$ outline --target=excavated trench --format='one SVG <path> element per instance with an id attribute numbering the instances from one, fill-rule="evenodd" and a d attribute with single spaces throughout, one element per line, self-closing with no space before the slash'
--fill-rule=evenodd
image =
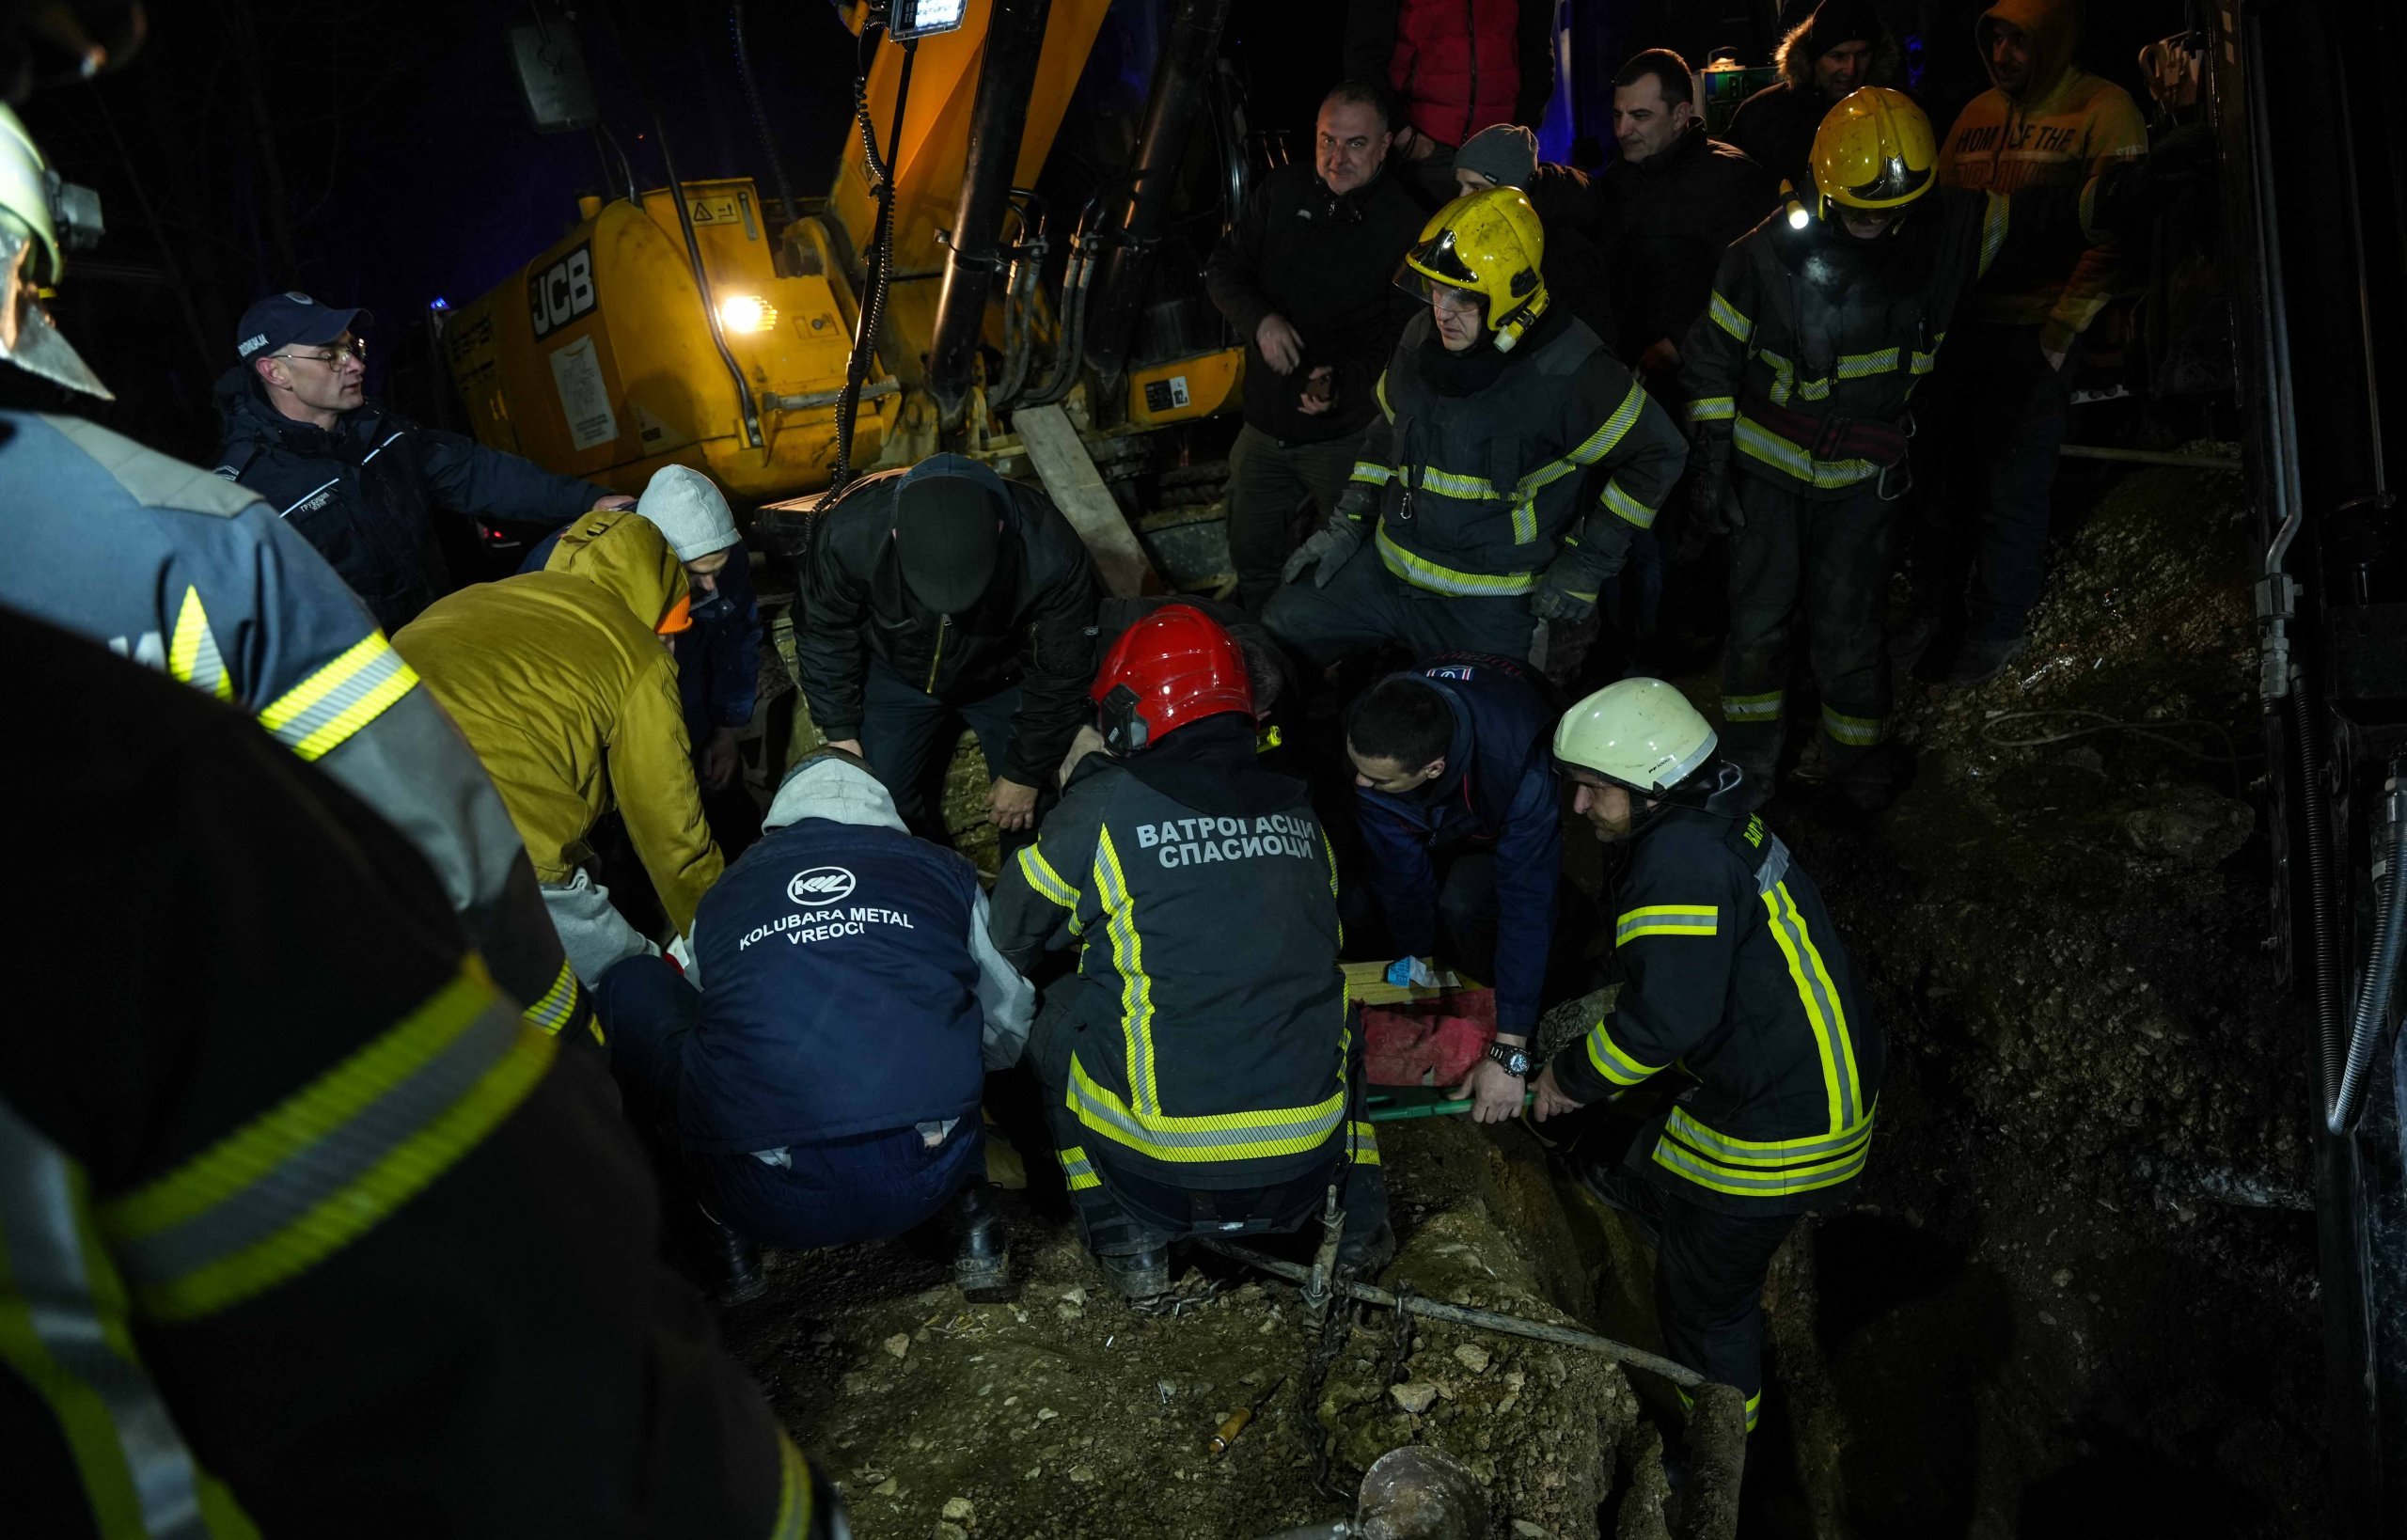
<path id="1" fill-rule="evenodd" d="M 1754 1537 L 2293 1536 L 2325 1532 L 2320 1350 L 2304 1133 L 2304 1028 L 2266 950 L 2265 847 L 2248 801 L 2254 744 L 2246 527 L 2236 477 L 2158 469 L 2118 478 L 2067 473 L 2065 499 L 2088 510 L 2018 669 L 1986 690 L 1900 699 L 1900 729 L 1917 770 L 1896 808 L 1874 820 L 1787 797 L 1770 815 L 1821 886 L 1892 1042 L 1871 1169 L 1853 1204 L 1801 1225 L 1770 1278 L 1764 1422 L 1749 1443 L 1738 1532 Z M 1322 1366 L 1293 1290 L 1204 1255 L 1183 1262 L 1177 1313 L 1140 1314 L 1118 1300 L 1080 1250 L 1048 1158 L 1031 1145 L 1026 1164 L 998 1154 L 1024 1288 L 1016 1305 L 965 1306 L 936 1249 L 907 1240 L 769 1259 L 772 1293 L 729 1314 L 728 1332 L 803 1444 L 842 1482 L 863 1536 L 1251 1536 L 1338 1518 L 1377 1455 L 1416 1441 L 1459 1455 L 1486 1489 L 1489 1535 L 1666 1536 L 1657 1424 L 1673 1419 L 1667 1387 L 1572 1349 L 1361 1312 Z M 1404 1246 L 1384 1284 L 1601 1332 L 1655 1351 L 1648 1254 L 1631 1231 L 1550 1170 L 1543 1132 L 1437 1119 L 1385 1126 L 1380 1138 Z M 981 774 L 966 744 L 948 795 L 961 845 L 991 868 Z M 1262 1408 L 1224 1455 L 1205 1442 L 1234 1409 Z M 1550 1014 L 1558 1038 L 1592 1020 L 1593 998 Z M 1591 889 L 1603 876 L 1589 846 L 1571 870 Z"/>

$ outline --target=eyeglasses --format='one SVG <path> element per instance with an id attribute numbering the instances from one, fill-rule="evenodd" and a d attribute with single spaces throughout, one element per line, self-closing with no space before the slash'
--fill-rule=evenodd
<path id="1" fill-rule="evenodd" d="M 357 359 L 364 366 L 368 353 L 368 342 L 361 338 L 354 338 L 347 344 L 332 344 L 333 351 L 323 354 L 278 354 L 268 355 L 274 358 L 293 361 L 303 360 L 315 362 L 333 368 L 338 368 L 344 358 Z"/>

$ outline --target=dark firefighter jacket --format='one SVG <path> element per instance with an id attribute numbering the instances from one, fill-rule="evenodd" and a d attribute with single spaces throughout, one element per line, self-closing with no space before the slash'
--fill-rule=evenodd
<path id="1" fill-rule="evenodd" d="M 1496 863 L 1498 922 L 1494 984 L 1499 1029 L 1527 1036 L 1536 1028 L 1553 924 L 1556 882 L 1562 853 L 1561 798 L 1548 746 L 1555 714 L 1520 669 L 1508 663 L 1468 655 L 1433 661 L 1417 673 L 1444 698 L 1455 720 L 1443 774 L 1402 797 L 1358 786 L 1361 831 L 1372 866 L 1375 896 L 1402 953 L 1426 955 L 1434 943 L 1437 886 L 1431 857 L 1433 847 L 1463 838 L 1492 846 Z"/>
<path id="2" fill-rule="evenodd" d="M 1373 386 L 1413 305 L 1392 279 L 1425 219 L 1398 176 L 1383 170 L 1365 186 L 1342 196 L 1330 193 L 1308 163 L 1274 169 L 1249 195 L 1240 218 L 1215 246 L 1204 272 L 1208 293 L 1245 344 L 1243 416 L 1256 430 L 1286 444 L 1323 442 L 1355 432 L 1377 414 Z M 1285 317 L 1302 339 L 1302 355 L 1293 372 L 1279 375 L 1264 358 L 1255 336 L 1262 320 L 1273 313 Z M 1334 403 L 1327 413 L 1307 416 L 1299 406 L 1311 370 L 1323 365 L 1333 369 Z"/>
<path id="3" fill-rule="evenodd" d="M 434 508 L 556 526 L 610 495 L 608 489 L 545 471 L 528 460 L 483 446 L 462 434 L 425 428 L 372 403 L 345 413 L 332 432 L 285 417 L 261 397 L 249 362 L 221 375 L 214 391 L 225 434 L 217 472 L 253 490 L 313 545 L 363 601 L 387 634 L 397 631 L 451 586 L 432 526 Z"/>
<path id="4" fill-rule="evenodd" d="M 1537 126 L 1552 88 L 1551 25 L 1555 10 L 1550 0 L 1349 0 L 1345 42 L 1347 77 L 1385 82 L 1394 90 L 1412 127 L 1443 145 L 1459 146 L 1481 129 L 1502 122 Z"/>
<path id="5" fill-rule="evenodd" d="M 1769 173 L 1730 146 L 1709 138 L 1698 124 L 1660 154 L 1636 164 L 1617 158 L 1591 179 L 1605 228 L 1604 246 L 1619 319 L 1615 342 L 1624 362 L 1633 364 L 1658 340 L 1679 343 L 1703 311 L 1725 247 L 1756 224 L 1777 203 L 1776 183 Z"/>
<path id="6" fill-rule="evenodd" d="M 1070 1009 L 1076 1045 L 1070 1056 L 1065 1107 L 1093 1136 L 1085 1146 L 1094 1163 L 1186 1189 L 1228 1190 L 1273 1186 L 1314 1169 L 1348 1132 L 1346 1063 L 1353 1030 L 1340 966 L 1334 857 L 1302 782 L 1257 767 L 1252 727 L 1241 715 L 1224 714 L 1186 725 L 1125 762 L 1096 753 L 1082 761 L 1036 841 L 1005 865 L 992 902 L 995 944 L 1023 973 L 1041 949 L 1078 947 Z"/>
<path id="7" fill-rule="evenodd" d="M 1025 1036 L 1026 987 L 999 965 L 987 968 L 987 906 L 975 866 L 962 856 L 907 833 L 886 789 L 867 771 L 829 756 L 805 764 L 781 787 L 765 821 L 767 831 L 703 898 L 692 939 L 703 1001 L 700 1028 L 686 1045 L 676 1122 L 684 1146 L 711 1153 L 746 1154 L 974 1115 L 983 1087 L 984 1045 L 1007 1068 Z"/>
<path id="8" fill-rule="evenodd" d="M 654 628 L 688 589 L 684 570 L 655 527 L 632 509 L 591 513 L 564 533 L 544 571 L 473 586 L 439 600 L 395 639 L 474 747 L 515 821 L 540 882 L 569 882 L 590 852 L 586 841 L 595 824 L 615 805 L 667 914 L 680 934 L 689 932 L 700 899 L 722 874 L 723 860 L 703 814 L 678 695 L 675 665 Z"/>
<path id="9" fill-rule="evenodd" d="M 1778 214 L 1767 219 L 1726 253 L 1708 305 L 1683 345 L 1681 380 L 1695 434 L 1694 456 L 1699 467 L 1725 464 L 1801 490 L 1843 491 L 1881 471 L 1880 456 L 1850 452 L 1838 435 L 1854 423 L 1896 424 L 1917 383 L 1939 365 L 1942 343 L 1959 303 L 2015 230 L 2045 233 L 2075 226 L 2098 240 L 2110 228 L 2143 228 L 2169 186 L 2144 162 L 2126 161 L 2078 187 L 2036 187 L 2011 196 L 1935 187 L 1888 239 L 1862 244 L 1817 223 L 1800 232 Z"/>
<path id="10" fill-rule="evenodd" d="M 1089 712 L 1087 690 L 1092 678 L 1091 628 L 1100 589 L 1092 562 L 1078 535 L 1041 491 L 976 468 L 1007 511 L 997 576 L 974 613 L 946 618 L 926 610 L 909 591 L 893 553 L 892 532 L 897 495 L 909 471 L 884 472 L 854 482 L 816 522 L 803 566 L 803 624 L 796 638 L 801 682 L 814 723 L 830 741 L 857 738 L 863 715 L 863 685 L 873 654 L 915 688 L 947 701 L 977 701 L 1016 682 L 1023 688 L 1003 774 L 1023 786 L 1046 783 Z"/>
<path id="11" fill-rule="evenodd" d="M 565 961 L 514 825 L 478 760 L 360 604 L 316 554 L 251 493 L 76 417 L 0 413 L 0 603 L 76 633 L 252 715 L 269 735 L 383 814 L 430 863 L 498 984 L 545 1031 L 590 1030 L 591 1012 Z"/>
<path id="12" fill-rule="evenodd" d="M 1587 595 L 1614 569 L 1634 530 L 1648 528 L 1681 471 L 1687 448 L 1678 429 L 1587 328 L 1562 310 L 1550 309 L 1509 354 L 1484 346 L 1461 356 L 1447 354 L 1425 308 L 1408 324 L 1378 389 L 1387 422 L 1373 425 L 1342 507 L 1359 522 L 1377 510 L 1376 543 L 1389 572 L 1417 588 L 1443 594 L 1482 597 L 1527 593 L 1559 554 L 1576 564 Z"/>
<path id="13" fill-rule="evenodd" d="M 1676 1066 L 1701 1084 L 1668 1113 L 1652 1146 L 1653 1174 L 1668 1190 L 1704 1206 L 1740 1212 L 1795 1212 L 1831 1202 L 1864 1169 L 1885 1059 L 1884 1039 L 1864 1009 L 1846 954 L 1814 885 L 1759 820 L 1674 808 L 1637 838 L 1621 892 L 1614 950 L 1628 975 L 1611 1011 L 1551 1061 L 1557 1083 L 1573 1098 L 1586 1103 Z"/>
<path id="14" fill-rule="evenodd" d="M 708 1310 L 660 1262 L 656 1188 L 595 1055 L 564 1053 L 498 999 L 424 861 L 361 802 L 220 706 L 17 614 L 0 614 L 9 714 L 48 724 L 40 753 L 12 756 L 5 772 L 11 805 L 42 809 L 13 829 L 14 856 L 42 874 L 48 902 L 17 918 L 14 940 L 76 985 L 70 1029 L 0 1033 L 0 1506 L 14 1532 L 46 1536 L 190 1535 L 724 1536 L 738 1540 L 825 1534 L 836 1512 L 746 1375 L 717 1346 Z"/>
<path id="15" fill-rule="evenodd" d="M 1809 160 L 1813 140 L 1832 103 L 1815 83 L 1815 60 L 1807 55 L 1813 20 L 1810 13 L 1786 32 L 1772 55 L 1782 79 L 1746 98 L 1729 122 L 1724 134 L 1732 145 L 1810 201 L 1814 194 Z M 1898 88 L 1904 70 L 1903 52 L 1895 35 L 1885 30 L 1871 51 L 1864 85 Z"/>

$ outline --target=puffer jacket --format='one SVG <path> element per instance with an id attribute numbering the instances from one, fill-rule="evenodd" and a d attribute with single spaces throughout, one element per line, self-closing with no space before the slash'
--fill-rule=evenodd
<path id="1" fill-rule="evenodd" d="M 1801 194 L 1811 193 L 1810 151 L 1815 135 L 1832 103 L 1815 85 L 1814 59 L 1806 54 L 1814 17 L 1810 12 L 1786 33 L 1774 51 L 1773 63 L 1783 78 L 1745 99 L 1727 125 L 1724 137 L 1746 155 Z M 1864 85 L 1899 88 L 1904 68 L 1903 52 L 1895 35 L 1886 32 L 1873 46 Z"/>
<path id="2" fill-rule="evenodd" d="M 1505 121 L 1536 126 L 1552 87 L 1550 35 L 1554 8 L 1548 0 L 1350 0 L 1345 54 L 1349 77 L 1384 81 L 1395 90 L 1412 129 L 1445 146 L 1459 146 L 1482 128 Z"/>
<path id="3" fill-rule="evenodd" d="M 723 859 L 707 828 L 690 758 L 673 659 L 654 629 L 688 589 L 683 567 L 655 526 L 630 510 L 587 515 L 564 532 L 546 570 L 472 587 L 439 600 L 394 637 L 394 644 L 457 723 L 489 772 L 523 838 L 539 881 L 565 883 L 582 859 L 591 826 L 616 803 L 662 904 L 681 934 L 689 930 L 700 898 L 720 876 Z"/>

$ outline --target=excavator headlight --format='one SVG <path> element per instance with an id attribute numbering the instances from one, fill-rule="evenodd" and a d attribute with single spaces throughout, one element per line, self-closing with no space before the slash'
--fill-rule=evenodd
<path id="1" fill-rule="evenodd" d="M 718 306 L 718 314 L 722 329 L 730 333 L 758 333 L 772 330 L 777 322 L 777 311 L 766 302 L 757 295 L 736 294 L 722 299 Z"/>
<path id="2" fill-rule="evenodd" d="M 901 40 L 956 30 L 963 24 L 968 0 L 893 0 L 888 35 Z"/>

